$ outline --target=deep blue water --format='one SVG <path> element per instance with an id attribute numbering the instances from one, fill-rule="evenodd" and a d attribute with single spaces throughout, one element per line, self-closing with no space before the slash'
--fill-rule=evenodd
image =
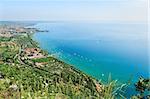
<path id="1" fill-rule="evenodd" d="M 34 34 L 33 38 L 39 43 L 42 48 L 46 50 L 50 53 L 56 55 L 54 56 L 70 64 L 84 72 L 98 79 L 102 79 L 103 81 L 107 81 L 108 76 L 111 72 L 111 75 L 113 79 L 117 79 L 122 82 L 126 82 L 130 79 L 134 80 L 135 82 L 139 76 L 148 77 L 149 75 L 148 52 L 148 39 L 147 28 L 146 24 L 130 24 L 124 23 L 124 24 L 102 23 L 86 22 L 82 23 L 76 22 L 53 22 L 49 23 L 39 23 L 33 27 L 39 28 L 43 30 L 49 30 L 49 32 L 41 32 Z"/>

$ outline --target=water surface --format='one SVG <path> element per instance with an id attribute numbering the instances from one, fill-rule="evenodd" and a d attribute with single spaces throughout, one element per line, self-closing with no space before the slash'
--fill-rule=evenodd
<path id="1" fill-rule="evenodd" d="M 147 26 L 144 24 L 123 24 L 101 23 L 92 23 L 88 22 L 84 23 L 74 22 L 52 22 L 50 23 L 40 23 L 34 26 L 34 27 L 39 28 L 45 30 L 49 30 L 49 32 L 41 32 L 34 34 L 33 38 L 37 41 L 38 41 L 41 47 L 65 62 L 70 64 L 84 72 L 98 79 L 103 79 L 103 81 L 107 81 L 108 76 L 111 72 L 113 79 L 117 79 L 122 82 L 126 82 L 130 79 L 135 80 L 140 76 L 148 77 L 149 76 L 148 72 L 149 70 L 148 65 L 149 67 L 148 60 L 148 47 L 147 30 Z"/>

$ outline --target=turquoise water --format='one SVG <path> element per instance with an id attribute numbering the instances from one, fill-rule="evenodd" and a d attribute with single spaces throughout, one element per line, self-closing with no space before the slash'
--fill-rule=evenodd
<path id="1" fill-rule="evenodd" d="M 94 23 L 86 22 L 82 23 L 76 22 L 53 22 L 49 23 L 39 23 L 33 27 L 39 28 L 43 30 L 49 30 L 49 32 L 41 32 L 34 34 L 33 38 L 37 41 L 38 41 L 41 47 L 46 50 L 50 53 L 56 55 L 54 56 L 70 64 L 84 72 L 98 79 L 102 79 L 103 81 L 107 81 L 108 76 L 111 72 L 111 75 L 113 79 L 117 79 L 122 82 L 126 82 L 130 79 L 135 80 L 140 76 L 148 77 L 149 76 L 148 59 L 148 49 L 147 26 L 144 24 L 123 24 L 101 23 Z"/>

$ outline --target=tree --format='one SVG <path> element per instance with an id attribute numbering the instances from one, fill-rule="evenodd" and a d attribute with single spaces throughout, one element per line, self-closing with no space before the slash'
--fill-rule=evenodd
<path id="1" fill-rule="evenodd" d="M 150 95 L 148 95 L 148 94 L 150 90 L 150 79 L 146 79 L 142 77 L 140 77 L 139 80 L 135 85 L 136 91 L 140 92 L 141 93 L 135 96 L 133 96 L 133 99 L 138 99 L 136 98 L 141 99 L 150 99 Z"/>

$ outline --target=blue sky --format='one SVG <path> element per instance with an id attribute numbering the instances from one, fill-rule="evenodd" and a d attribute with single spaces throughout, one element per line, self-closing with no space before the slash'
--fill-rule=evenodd
<path id="1" fill-rule="evenodd" d="M 127 21 L 132 22 L 130 21 L 137 22 L 146 22 L 148 17 L 148 0 L 0 0 L 0 20 L 44 20 L 57 21 L 55 20 L 68 21 L 73 20 L 78 21 L 82 20 L 89 21 Z"/>

